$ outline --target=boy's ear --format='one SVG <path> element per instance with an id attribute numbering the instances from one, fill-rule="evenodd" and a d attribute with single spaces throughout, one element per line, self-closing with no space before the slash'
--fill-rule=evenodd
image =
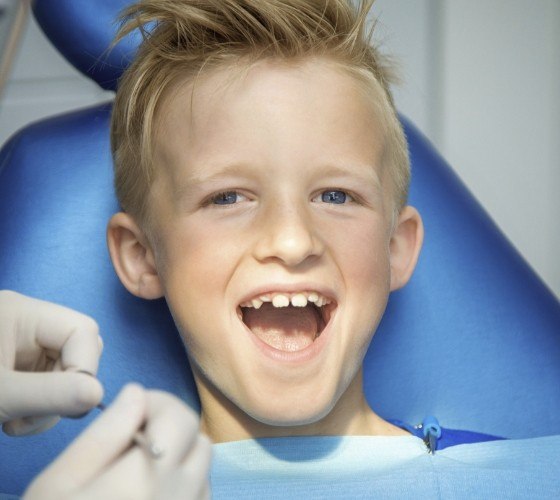
<path id="1" fill-rule="evenodd" d="M 120 211 L 110 219 L 107 229 L 107 242 L 112 262 L 118 276 L 123 284 L 133 295 L 147 299 L 156 299 L 163 296 L 163 288 L 155 264 L 153 252 L 144 233 L 131 216 Z"/>
<path id="2" fill-rule="evenodd" d="M 390 241 L 391 291 L 397 290 L 405 285 L 409 280 L 416 265 L 423 241 L 424 231 L 422 220 L 419 213 L 414 207 L 406 206 L 400 213 Z"/>

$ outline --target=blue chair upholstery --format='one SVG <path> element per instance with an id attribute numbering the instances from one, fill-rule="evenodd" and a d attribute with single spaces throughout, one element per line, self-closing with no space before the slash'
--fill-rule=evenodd
<path id="1" fill-rule="evenodd" d="M 425 245 L 412 283 L 391 296 L 388 309 L 365 360 L 366 393 L 373 407 L 382 415 L 416 423 L 429 413 L 437 416 L 443 426 L 512 437 L 531 437 L 560 433 L 560 305 L 496 227 L 445 162 L 411 123 L 403 119 L 410 147 L 413 172 L 410 200 L 422 213 L 426 229 Z M 110 103 L 49 119 L 22 129 L 0 151 L 0 287 L 70 306 L 97 319 L 106 345 L 98 376 L 106 388 L 106 402 L 110 402 L 124 383 L 133 381 L 175 393 L 196 408 L 198 401 L 184 351 L 164 301 L 142 301 L 128 294 L 114 274 L 105 245 L 105 225 L 118 206 L 113 193 L 109 137 Z M 34 9 L 38 20 L 66 57 L 81 68 L 91 68 L 91 58 L 101 57 L 115 27 L 108 22 L 128 0 L 115 1 L 37 0 Z M 21 493 L 32 478 L 95 416 L 79 420 L 65 420 L 44 434 L 25 438 L 0 437 L 0 492 Z M 119 75 L 94 71 L 90 76 L 105 85 Z M 130 60 L 134 44 L 117 56 L 118 61 Z M 98 42 L 98 53 L 91 49 Z"/>
<path id="2" fill-rule="evenodd" d="M 108 50 L 113 40 L 116 29 L 116 21 L 121 10 L 134 1 L 131 0 L 36 0 L 33 4 L 33 13 L 44 32 L 53 44 L 70 63 L 85 75 L 94 80 L 105 90 L 115 90 L 119 76 L 132 59 L 140 39 L 139 34 L 132 34 L 124 39 L 112 50 Z"/>

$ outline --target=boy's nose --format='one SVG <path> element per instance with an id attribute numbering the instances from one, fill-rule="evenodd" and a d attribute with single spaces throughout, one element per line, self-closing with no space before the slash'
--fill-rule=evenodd
<path id="1" fill-rule="evenodd" d="M 322 241 L 312 224 L 311 215 L 301 208 L 296 208 L 285 210 L 268 210 L 261 222 L 261 229 L 257 234 L 257 240 L 254 253 L 256 259 L 262 262 L 277 261 L 289 267 L 295 267 L 310 259 L 322 255 L 324 248 Z"/>

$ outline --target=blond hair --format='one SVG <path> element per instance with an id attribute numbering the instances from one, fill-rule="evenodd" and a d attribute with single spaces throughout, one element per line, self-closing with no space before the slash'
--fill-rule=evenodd
<path id="1" fill-rule="evenodd" d="M 114 162 L 116 193 L 122 208 L 137 218 L 138 222 L 148 224 L 149 215 L 146 201 L 155 174 L 152 155 L 157 115 L 164 99 L 176 82 L 193 79 L 202 72 L 247 60 L 248 64 L 267 58 L 294 60 L 310 57 L 326 57 L 341 65 L 365 84 L 375 95 L 385 136 L 384 160 L 390 169 L 393 181 L 396 210 L 400 210 L 406 203 L 410 172 L 406 140 L 396 113 L 389 88 L 392 74 L 385 60 L 371 42 L 372 29 L 368 31 L 366 18 L 374 0 L 360 0 L 356 8 L 350 0 L 142 0 L 124 11 L 116 42 L 137 28 L 142 32 L 143 41 L 135 58 L 120 80 L 113 111 L 111 129 L 111 144 Z"/>

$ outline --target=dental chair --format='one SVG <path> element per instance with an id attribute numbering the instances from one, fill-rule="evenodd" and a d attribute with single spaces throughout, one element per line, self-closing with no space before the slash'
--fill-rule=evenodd
<path id="1" fill-rule="evenodd" d="M 560 304 L 520 256 L 449 167 L 417 129 L 403 117 L 411 154 L 413 177 L 409 201 L 422 213 L 427 236 L 416 272 L 407 288 L 390 295 L 389 306 L 366 357 L 364 374 L 367 397 L 380 415 L 418 424 L 426 415 L 435 415 L 443 427 L 469 430 L 512 438 L 534 437 L 560 433 Z M 105 244 L 105 224 L 118 207 L 113 191 L 109 135 L 110 103 L 42 120 L 19 131 L 4 145 L 0 153 L 0 287 L 62 304 L 92 316 L 99 324 L 105 347 L 98 376 L 106 389 L 105 402 L 110 402 L 125 383 L 131 381 L 172 392 L 198 409 L 198 401 L 185 353 L 164 301 L 144 301 L 131 296 L 115 277 Z M 36 0 L 33 13 L 47 36 L 72 65 L 106 89 L 114 89 L 120 74 L 133 55 L 138 39 L 131 35 L 107 54 L 115 28 L 113 20 L 129 0 Z M 0 437 L 0 491 L 20 495 L 28 483 L 96 416 L 94 411 L 82 420 L 65 419 L 47 433 L 23 438 Z"/>

